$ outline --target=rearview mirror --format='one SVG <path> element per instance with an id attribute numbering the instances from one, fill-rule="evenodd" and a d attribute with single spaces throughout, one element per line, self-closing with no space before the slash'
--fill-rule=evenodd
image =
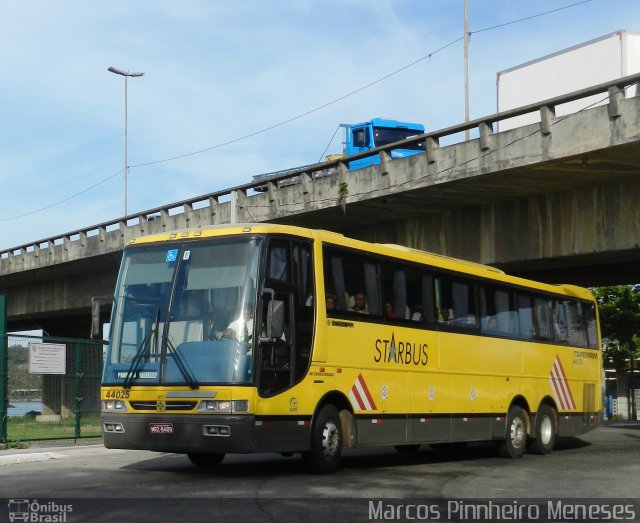
<path id="1" fill-rule="evenodd" d="M 281 338 L 283 334 L 284 314 L 284 302 L 279 300 L 272 300 L 268 303 L 267 314 L 267 336 L 272 339 L 276 339 Z"/>

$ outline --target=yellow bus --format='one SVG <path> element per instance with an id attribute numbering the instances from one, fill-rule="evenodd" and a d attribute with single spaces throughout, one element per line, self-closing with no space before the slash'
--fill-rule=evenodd
<path id="1" fill-rule="evenodd" d="M 197 466 L 217 466 L 227 453 L 276 452 L 285 454 L 300 453 L 311 471 L 329 474 L 338 468 L 343 448 L 388 445 L 403 451 L 415 451 L 423 444 L 451 446 L 473 441 L 495 441 L 500 455 L 518 459 L 525 452 L 550 453 L 558 436 L 577 435 L 595 427 L 600 420 L 602 361 L 595 300 L 587 290 L 570 285 L 548 285 L 514 277 L 490 267 L 398 246 L 366 243 L 331 232 L 270 224 L 250 224 L 185 230 L 135 239 L 125 248 L 113 303 L 109 341 L 102 381 L 102 424 L 105 447 L 183 453 Z"/>

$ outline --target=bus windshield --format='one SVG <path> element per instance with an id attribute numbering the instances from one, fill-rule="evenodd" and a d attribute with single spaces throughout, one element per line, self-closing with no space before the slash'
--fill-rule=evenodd
<path id="1" fill-rule="evenodd" d="M 207 384 L 251 383 L 252 379 L 254 326 L 253 313 L 255 309 L 258 267 L 261 240 L 255 238 L 223 239 L 202 242 L 132 247 L 125 250 L 115 296 L 109 345 L 102 383 L 126 386 L 155 385 L 187 385 L 193 388 Z"/>
<path id="2" fill-rule="evenodd" d="M 373 128 L 374 138 L 374 147 L 378 147 L 417 136 L 423 132 L 415 130 L 405 128 L 395 128 L 379 127 L 377 126 Z M 402 146 L 404 149 L 421 151 L 425 151 L 425 145 L 423 141 Z"/>

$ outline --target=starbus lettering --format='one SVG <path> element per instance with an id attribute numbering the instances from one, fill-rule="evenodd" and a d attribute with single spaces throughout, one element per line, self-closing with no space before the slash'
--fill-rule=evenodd
<path id="1" fill-rule="evenodd" d="M 392 333 L 391 339 L 377 339 L 375 342 L 375 347 L 374 362 L 378 363 L 382 362 L 386 363 L 393 362 L 401 364 L 418 366 L 419 365 L 426 366 L 428 362 L 428 344 L 426 343 L 411 341 L 395 341 L 395 333 Z"/>

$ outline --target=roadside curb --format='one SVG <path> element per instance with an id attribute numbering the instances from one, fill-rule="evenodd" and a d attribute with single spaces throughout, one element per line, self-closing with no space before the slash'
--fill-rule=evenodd
<path id="1" fill-rule="evenodd" d="M 19 463 L 38 462 L 56 459 L 63 459 L 69 456 L 56 452 L 32 452 L 30 453 L 25 453 L 4 455 L 0 455 L 0 466 L 17 464 Z"/>
<path id="2" fill-rule="evenodd" d="M 24 463 L 48 461 L 48 460 L 69 458 L 72 453 L 84 450 L 95 450 L 104 448 L 103 443 L 91 443 L 93 444 L 65 445 L 59 445 L 36 446 L 25 449 L 10 449 L 0 450 L 0 466 Z"/>

